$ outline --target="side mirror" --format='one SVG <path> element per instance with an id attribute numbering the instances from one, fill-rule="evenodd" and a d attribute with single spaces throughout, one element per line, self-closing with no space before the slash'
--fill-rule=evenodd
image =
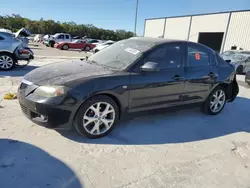
<path id="1" fill-rule="evenodd" d="M 142 65 L 140 69 L 142 70 L 140 71 L 149 72 L 159 71 L 159 68 L 158 63 L 154 62 L 146 62 L 143 66 Z"/>
<path id="2" fill-rule="evenodd" d="M 232 61 L 230 60 L 225 60 L 225 62 L 230 63 Z"/>

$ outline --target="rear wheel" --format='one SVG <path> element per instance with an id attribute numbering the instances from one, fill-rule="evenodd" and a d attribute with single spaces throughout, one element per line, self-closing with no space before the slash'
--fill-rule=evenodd
<path id="1" fill-rule="evenodd" d="M 49 44 L 50 47 L 54 47 L 55 42 L 54 41 L 50 41 Z"/>
<path id="2" fill-rule="evenodd" d="M 102 137 L 106 135 L 113 129 L 115 125 L 118 120 L 119 114 L 119 110 L 117 105 L 115 101 L 109 97 L 107 96 L 101 95 L 92 98 L 84 103 L 80 109 L 77 114 L 75 123 L 75 127 L 78 133 L 84 136 L 91 138 L 98 138 Z"/>
<path id="3" fill-rule="evenodd" d="M 70 47 L 66 44 L 62 46 L 63 51 L 64 50 L 68 50 L 69 48 Z"/>
<path id="4" fill-rule="evenodd" d="M 0 53 L 0 69 L 4 70 L 8 70 L 12 69 L 15 65 L 15 61 L 13 55 L 12 55 L 8 53 Z"/>
<path id="5" fill-rule="evenodd" d="M 208 114 L 213 115 L 215 115 L 221 112 L 223 109 L 225 105 L 226 101 L 226 96 L 225 89 L 223 87 L 219 86 L 220 87 L 215 88 L 210 94 L 206 101 L 204 102 L 203 107 L 203 111 Z"/>

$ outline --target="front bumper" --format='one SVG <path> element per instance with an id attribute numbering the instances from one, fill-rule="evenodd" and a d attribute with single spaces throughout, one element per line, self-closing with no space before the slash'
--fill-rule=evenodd
<path id="1" fill-rule="evenodd" d="M 73 111 L 70 107 L 62 105 L 50 104 L 49 105 L 45 98 L 42 99 L 32 94 L 25 96 L 24 91 L 19 88 L 18 91 L 18 98 L 21 108 L 22 111 L 28 119 L 37 124 L 48 128 L 57 129 L 71 129 L 72 123 L 72 111 Z"/>

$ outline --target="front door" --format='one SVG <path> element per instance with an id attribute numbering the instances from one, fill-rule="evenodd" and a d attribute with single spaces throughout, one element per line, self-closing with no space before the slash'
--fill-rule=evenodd
<path id="1" fill-rule="evenodd" d="M 131 73 L 130 84 L 130 111 L 138 111 L 151 109 L 172 106 L 179 104 L 181 101 L 181 96 L 183 92 L 184 88 L 184 54 L 184 43 L 167 43 L 169 44 L 164 44 L 157 47 L 147 54 L 140 60 L 142 65 L 147 62 L 153 62 L 157 63 L 159 67 L 159 71 L 145 72 L 141 71 L 138 69 L 134 72 Z"/>
<path id="2" fill-rule="evenodd" d="M 213 87 L 216 82 L 218 75 L 218 71 L 217 69 L 213 51 L 204 46 L 199 45 L 194 43 L 189 43 L 188 45 L 187 56 L 187 63 L 185 69 L 185 88 L 183 96 L 183 102 L 186 103 L 191 103 L 200 102 L 204 101 Z"/>

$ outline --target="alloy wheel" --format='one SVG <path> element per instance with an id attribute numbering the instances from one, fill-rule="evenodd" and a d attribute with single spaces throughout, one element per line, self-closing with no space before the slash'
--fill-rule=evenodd
<path id="1" fill-rule="evenodd" d="M 217 90 L 212 96 L 210 103 L 210 108 L 212 112 L 216 113 L 220 111 L 223 107 L 225 103 L 226 99 L 225 92 L 222 90 Z"/>
<path id="2" fill-rule="evenodd" d="M 64 45 L 63 48 L 64 50 L 68 50 L 68 46 L 66 45 Z"/>
<path id="3" fill-rule="evenodd" d="M 85 48 L 85 51 L 89 51 L 90 49 L 89 45 L 88 47 L 87 45 Z"/>
<path id="4" fill-rule="evenodd" d="M 13 66 L 13 62 L 14 63 L 12 58 L 6 55 L 2 55 L 1 57 L 0 55 L 0 68 L 5 69 L 6 69 L 6 70 L 11 68 Z"/>
<path id="5" fill-rule="evenodd" d="M 114 107 L 110 104 L 106 102 L 99 102 L 90 106 L 86 111 L 83 117 L 83 127 L 89 134 L 94 135 L 98 135 L 103 134 L 109 130 L 112 126 L 115 120 L 115 112 Z"/>

